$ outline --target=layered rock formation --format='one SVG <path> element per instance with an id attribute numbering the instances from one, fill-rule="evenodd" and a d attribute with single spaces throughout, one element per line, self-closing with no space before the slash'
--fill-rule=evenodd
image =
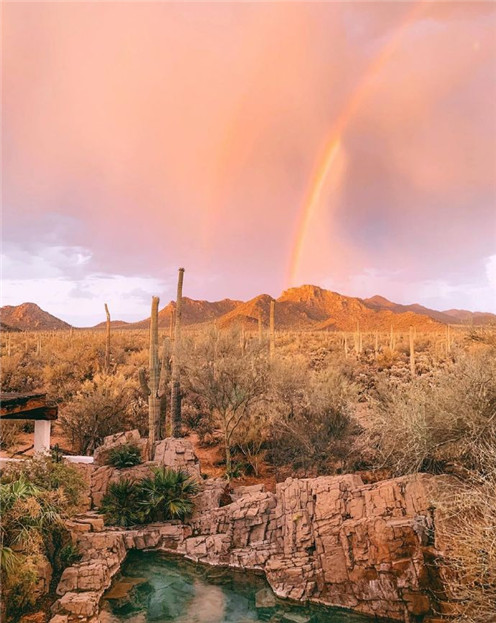
<path id="1" fill-rule="evenodd" d="M 233 501 L 223 506 L 226 500 L 226 481 L 218 480 L 207 481 L 197 500 L 196 512 L 185 525 L 173 522 L 130 530 L 103 529 L 96 519 L 86 518 L 75 537 L 84 556 L 81 562 L 64 571 L 56 592 L 61 596 L 54 607 L 58 623 L 77 620 L 96 621 L 99 601 L 130 549 L 156 549 L 181 554 L 192 560 L 203 563 L 264 571 L 277 596 L 344 607 L 366 614 L 403 621 L 428 620 L 435 610 L 434 590 L 438 599 L 442 593 L 435 567 L 435 528 L 431 498 L 440 478 L 428 475 L 416 475 L 365 485 L 357 474 L 309 479 L 289 479 L 278 485 L 275 494 L 264 491 L 259 485 L 232 492 Z M 168 456 L 177 456 L 173 451 L 175 441 L 167 440 Z M 178 440 L 181 452 L 187 442 Z"/>

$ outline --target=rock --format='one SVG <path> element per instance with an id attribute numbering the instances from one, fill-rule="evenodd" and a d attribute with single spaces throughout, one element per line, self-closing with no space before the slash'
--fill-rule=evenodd
<path id="1" fill-rule="evenodd" d="M 276 598 L 271 590 L 267 588 L 265 588 L 258 591 L 255 595 L 255 602 L 256 608 L 272 608 L 276 606 Z"/>
<path id="2" fill-rule="evenodd" d="M 199 480 L 201 477 L 199 461 L 194 452 L 192 444 L 187 440 L 179 438 L 167 438 L 156 443 L 153 458 L 154 462 L 159 465 L 178 470 L 181 469 L 188 472 L 191 476 Z"/>
<path id="3" fill-rule="evenodd" d="M 41 610 L 40 612 L 32 613 L 25 615 L 21 617 L 18 623 L 46 623 L 47 619 L 47 614 Z"/>
<path id="4" fill-rule="evenodd" d="M 64 571 L 56 591 L 60 596 L 53 613 L 91 618 L 97 616 L 99 599 L 108 587 L 130 549 L 155 549 L 181 554 L 190 559 L 211 565 L 264 571 L 271 588 L 278 597 L 321 603 L 351 609 L 376 617 L 402 621 L 432 615 L 426 577 L 432 578 L 433 569 L 425 566 L 433 558 L 431 498 L 439 477 L 420 474 L 365 485 L 358 475 L 330 476 L 308 479 L 289 479 L 277 485 L 275 494 L 258 487 L 243 488 L 231 503 L 221 507 L 226 482 L 220 480 L 202 481 L 202 491 L 197 497 L 197 509 L 187 523 L 172 522 L 150 525 L 131 530 L 109 529 L 94 531 L 95 526 L 89 520 L 90 531 L 75 533 L 76 542 L 83 556 L 81 562 Z M 185 440 L 163 440 L 157 444 L 156 461 L 172 460 L 175 467 L 189 464 L 195 468 Z M 273 607 L 275 596 L 265 588 L 257 594 L 257 605 L 260 609 Z M 286 613 L 286 623 L 301 623 L 308 620 L 300 613 Z M 141 471 L 132 467 L 135 478 Z M 100 466 L 94 473 L 109 468 Z"/>
<path id="5" fill-rule="evenodd" d="M 115 448 L 124 445 L 132 444 L 140 448 L 143 461 L 147 460 L 147 447 L 148 443 L 145 438 L 141 438 L 138 430 L 132 430 L 105 437 L 102 445 L 97 448 L 94 453 L 94 463 L 98 465 L 107 465 L 108 463 L 110 452 Z"/>
<path id="6" fill-rule="evenodd" d="M 241 486 L 234 488 L 231 493 L 231 497 L 233 501 L 237 500 L 241 497 L 255 493 L 265 492 L 265 484 L 257 484 L 255 485 L 245 486 Z"/>

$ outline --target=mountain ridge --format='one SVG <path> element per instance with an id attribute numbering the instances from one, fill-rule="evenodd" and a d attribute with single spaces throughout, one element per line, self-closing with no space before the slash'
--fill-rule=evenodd
<path id="1" fill-rule="evenodd" d="M 455 309 L 442 311 L 434 310 L 415 303 L 407 305 L 395 303 L 380 295 L 367 298 L 351 297 L 313 285 L 305 285 L 284 290 L 275 301 L 275 328 L 286 330 L 338 330 L 353 331 L 359 325 L 362 330 L 389 330 L 391 326 L 398 330 L 406 330 L 411 326 L 428 330 L 447 324 L 483 326 L 496 325 L 496 314 Z M 237 325 L 250 329 L 256 328 L 260 317 L 265 327 L 269 322 L 271 295 L 260 294 L 247 301 L 224 299 L 212 302 L 184 297 L 182 316 L 184 327 L 215 323 L 221 328 Z M 7 330 L 49 330 L 68 329 L 72 326 L 47 312 L 34 303 L 24 303 L 17 306 L 7 306 L 0 308 L 1 321 Z M 169 328 L 176 305 L 174 301 L 170 301 L 159 312 L 159 327 Z M 150 321 L 149 317 L 136 322 L 112 321 L 111 327 L 123 329 L 147 329 Z M 90 328 L 100 329 L 106 327 L 103 321 Z"/>

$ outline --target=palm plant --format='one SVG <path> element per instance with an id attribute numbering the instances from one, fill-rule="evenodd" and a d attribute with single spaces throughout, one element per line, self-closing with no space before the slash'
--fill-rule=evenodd
<path id="1" fill-rule="evenodd" d="M 153 470 L 153 476 L 145 479 L 140 483 L 143 494 L 142 505 L 148 520 L 157 521 L 172 519 L 182 519 L 192 512 L 193 507 L 192 497 L 198 492 L 198 483 L 186 472 L 181 470 L 177 471 L 164 467 L 160 467 Z"/>
<path id="2" fill-rule="evenodd" d="M 123 444 L 125 445 L 118 446 L 112 449 L 109 454 L 108 463 L 113 466 L 120 469 L 134 466 L 142 463 L 141 451 L 139 447 L 133 444 Z"/>
<path id="3" fill-rule="evenodd" d="M 105 515 L 105 519 L 108 524 L 125 527 L 143 523 L 146 515 L 145 509 L 143 491 L 140 483 L 134 482 L 128 479 L 120 479 L 122 480 L 110 484 L 107 492 L 103 498 L 101 503 L 100 512 Z"/>

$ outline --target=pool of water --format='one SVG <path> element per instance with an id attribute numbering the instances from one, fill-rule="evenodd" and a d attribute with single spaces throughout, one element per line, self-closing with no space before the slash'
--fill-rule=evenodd
<path id="1" fill-rule="evenodd" d="M 261 621 L 272 623 L 370 623 L 370 618 L 334 609 L 317 606 L 304 606 L 274 598 L 265 579 L 254 574 L 227 569 L 197 565 L 182 559 L 155 552 L 131 552 L 125 562 L 120 576 L 104 596 L 102 612 L 100 618 L 101 623 L 251 623 Z"/>

